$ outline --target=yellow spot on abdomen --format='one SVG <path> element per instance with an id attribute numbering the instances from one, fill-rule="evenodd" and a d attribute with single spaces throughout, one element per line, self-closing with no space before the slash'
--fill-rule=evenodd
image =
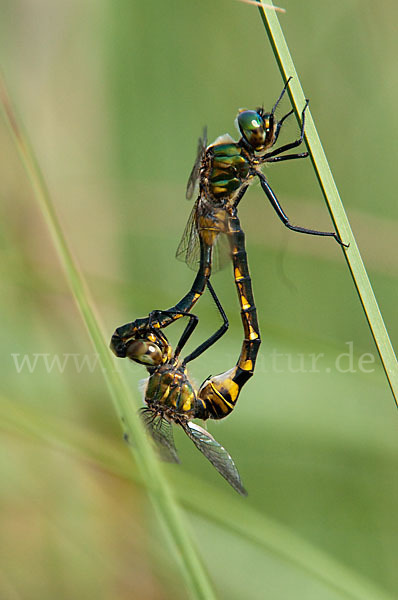
<path id="1" fill-rule="evenodd" d="M 241 301 L 242 309 L 245 310 L 249 309 L 250 307 L 250 305 L 247 300 L 245 296 L 242 295 L 241 297 Z"/>
<path id="2" fill-rule="evenodd" d="M 252 360 L 246 360 L 243 364 L 242 362 L 241 368 L 244 370 L 251 371 L 253 368 L 253 364 Z"/>
<path id="3" fill-rule="evenodd" d="M 238 280 L 242 278 L 242 275 L 239 268 L 237 266 L 235 269 L 235 280 Z"/>
<path id="4" fill-rule="evenodd" d="M 256 333 L 252 327 L 250 327 L 250 332 L 249 336 L 250 340 L 254 340 L 258 338 L 258 334 Z"/>

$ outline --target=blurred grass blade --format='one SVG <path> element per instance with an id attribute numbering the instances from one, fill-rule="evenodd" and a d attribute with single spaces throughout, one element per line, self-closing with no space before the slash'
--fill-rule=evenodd
<path id="1" fill-rule="evenodd" d="M 343 242 L 350 244 L 349 248 L 343 250 L 356 288 L 393 394 L 395 401 L 398 407 L 398 367 L 397 360 L 364 265 L 328 163 L 313 120 L 308 109 L 306 115 L 305 137 L 314 167 L 325 199 L 335 227 Z M 292 76 L 288 89 L 291 100 L 295 108 L 296 116 L 300 115 L 305 102 L 305 97 L 286 42 L 275 11 L 261 6 L 259 10 L 281 73 L 285 82 Z"/>
<path id="2" fill-rule="evenodd" d="M 367 578 L 304 539 L 284 525 L 252 508 L 246 502 L 242 513 L 242 502 L 229 493 L 209 488 L 208 484 L 178 470 L 173 477 L 177 483 L 178 497 L 182 505 L 193 514 L 200 517 L 266 553 L 279 557 L 294 569 L 307 573 L 310 578 L 320 582 L 329 589 L 338 592 L 339 597 L 349 600 L 393 600 L 392 596 Z M 114 475 L 125 478 L 133 478 L 136 484 L 143 484 L 142 479 L 132 472 L 125 453 L 94 431 L 90 432 L 52 416 L 38 415 L 34 408 L 20 405 L 1 395 L 0 410 L 0 420 L 6 430 L 20 433 L 49 445 L 58 447 L 84 461 L 92 460 L 96 469 L 105 469 Z"/>
<path id="3" fill-rule="evenodd" d="M 327 589 L 337 592 L 340 599 L 355 600 L 393 600 L 393 596 L 372 581 L 320 548 L 309 542 L 291 529 L 274 519 L 249 506 L 245 507 L 244 518 L 242 518 L 242 510 L 235 500 L 228 500 L 228 511 L 222 510 L 225 505 L 226 501 L 218 491 L 212 494 L 212 507 L 201 501 L 200 493 L 195 493 L 194 481 L 192 485 L 179 486 L 179 497 L 183 506 L 205 519 L 213 522 L 219 527 L 243 539 L 274 557 L 276 556 L 292 566 L 292 570 L 296 569 L 306 573 L 309 578 L 321 582 Z"/>
<path id="4" fill-rule="evenodd" d="M 102 331 L 82 275 L 70 251 L 63 233 L 43 177 L 27 138 L 22 129 L 2 78 L 0 76 L 0 98 L 5 118 L 13 137 L 43 216 L 46 222 L 75 300 L 100 360 L 103 373 L 123 428 L 134 441 L 134 448 L 130 445 L 131 450 L 134 454 L 144 482 L 147 487 L 154 507 L 169 537 L 174 543 L 172 548 L 184 575 L 193 598 L 207 600 L 215 598 L 212 587 L 192 539 L 188 532 L 185 520 L 172 494 L 137 415 L 137 408 L 128 387 L 115 368 L 114 361 Z"/>

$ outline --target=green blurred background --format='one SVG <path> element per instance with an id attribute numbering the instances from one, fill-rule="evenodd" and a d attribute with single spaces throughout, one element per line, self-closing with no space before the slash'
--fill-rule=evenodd
<path id="1" fill-rule="evenodd" d="M 234 121 L 238 107 L 272 106 L 283 84 L 256 8 L 227 0 L 180 2 L 3 0 L 0 28 L 2 68 L 41 164 L 68 240 L 84 272 L 106 331 L 155 309 L 173 305 L 189 288 L 195 275 L 173 257 L 192 205 L 184 200 L 185 185 L 195 154 L 198 134 L 207 123 L 210 140 L 227 131 L 235 136 Z M 246 519 L 258 519 L 258 530 L 267 545 L 267 523 L 284 526 L 293 539 L 302 539 L 392 596 L 398 595 L 397 542 L 397 412 L 341 251 L 333 241 L 302 236 L 284 230 L 257 185 L 246 196 L 240 207 L 263 340 L 255 377 L 248 383 L 231 418 L 208 427 L 234 456 L 250 497 L 241 500 L 190 443 L 177 434 L 182 466 L 164 466 L 178 493 L 245 526 Z M 2 365 L 1 438 L 1 541 L 0 594 L 1 600 L 63 598 L 167 599 L 188 597 L 176 563 L 136 476 L 85 329 L 70 294 L 49 236 L 6 126 L 0 123 Z M 341 0 L 326 2 L 284 0 L 287 14 L 280 17 L 293 57 L 393 342 L 398 339 L 396 225 L 397 219 L 396 188 L 397 4 L 391 0 Z M 270 541 L 267 552 L 193 510 L 186 515 L 220 599 L 334 599 L 347 597 L 280 557 Z M 309 160 L 270 166 L 267 176 L 293 223 L 330 230 L 331 223 Z M 212 278 L 231 323 L 228 335 L 190 367 L 196 381 L 231 367 L 237 359 L 243 332 L 230 268 Z M 218 326 L 218 316 L 206 294 L 195 311 L 202 319 L 190 349 Z M 146 371 L 119 361 L 134 390 Z M 294 139 L 298 128 L 293 119 L 285 135 Z M 364 353 L 374 355 L 376 362 L 359 363 Z M 314 370 L 310 355 L 323 353 Z M 181 325 L 167 333 L 175 342 Z"/>

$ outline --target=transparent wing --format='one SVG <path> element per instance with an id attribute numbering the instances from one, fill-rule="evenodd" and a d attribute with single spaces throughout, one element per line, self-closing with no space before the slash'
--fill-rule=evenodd
<path id="1" fill-rule="evenodd" d="M 190 422 L 182 425 L 186 433 L 198 448 L 218 471 L 239 494 L 246 496 L 247 492 L 243 486 L 237 469 L 233 460 L 225 448 L 220 445 L 209 433 L 199 426 Z"/>
<path id="2" fill-rule="evenodd" d="M 229 245 L 227 236 L 223 233 L 220 233 L 217 237 L 213 250 L 212 263 L 212 273 L 222 269 L 231 262 L 231 251 Z"/>
<path id="3" fill-rule="evenodd" d="M 186 197 L 189 201 L 193 196 L 197 182 L 198 182 L 201 164 L 203 157 L 207 147 L 207 128 L 205 127 L 203 131 L 202 138 L 199 138 L 198 143 L 197 156 L 188 180 L 186 192 Z"/>
<path id="4" fill-rule="evenodd" d="M 177 259 L 187 263 L 190 268 L 196 271 L 198 268 L 200 261 L 200 242 L 196 224 L 196 214 L 199 198 L 195 204 L 191 212 L 182 237 L 176 252 Z"/>
<path id="5" fill-rule="evenodd" d="M 176 252 L 177 259 L 185 262 L 192 270 L 197 271 L 200 263 L 200 243 L 199 234 L 196 223 L 196 216 L 201 198 L 199 196 L 192 210 L 179 245 Z M 231 255 L 228 240 L 226 235 L 221 233 L 217 237 L 216 241 L 213 247 L 212 258 L 212 272 L 215 272 L 225 267 L 230 261 Z"/>
<path id="6" fill-rule="evenodd" d="M 141 416 L 146 428 L 150 434 L 156 445 L 161 459 L 168 462 L 180 463 L 174 441 L 172 424 L 160 415 L 156 415 L 150 408 L 142 408 L 140 412 Z"/>

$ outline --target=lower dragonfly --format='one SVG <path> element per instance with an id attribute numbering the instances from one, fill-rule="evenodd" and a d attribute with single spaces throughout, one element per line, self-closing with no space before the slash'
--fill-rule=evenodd
<path id="1" fill-rule="evenodd" d="M 261 340 L 248 265 L 245 247 L 245 236 L 234 208 L 229 208 L 227 213 L 226 209 L 219 212 L 218 219 L 219 231 L 223 232 L 229 243 L 234 269 L 234 276 L 241 308 L 241 316 L 244 332 L 244 338 L 239 359 L 236 365 L 222 374 L 211 377 L 206 383 L 206 398 L 212 403 L 213 407 L 211 418 L 222 418 L 228 415 L 234 408 L 244 384 L 252 377 Z M 115 355 L 122 358 L 128 356 L 128 350 L 130 343 L 141 335 L 146 335 L 150 320 L 152 328 L 156 327 L 162 329 L 177 319 L 187 315 L 190 310 L 184 310 L 180 303 L 176 307 L 163 311 L 154 311 L 149 317 L 138 319 L 117 328 L 112 337 L 110 346 Z M 212 244 L 207 244 L 200 236 L 200 243 L 202 251 L 209 251 L 211 257 Z M 214 293 L 207 276 L 204 283 Z"/>
<path id="2" fill-rule="evenodd" d="M 145 389 L 145 402 L 147 406 L 141 409 L 141 414 L 146 426 L 164 459 L 173 462 L 179 462 L 173 436 L 172 423 L 180 426 L 195 445 L 236 491 L 242 495 L 247 495 L 234 462 L 227 450 L 216 441 L 212 435 L 191 420 L 196 419 L 206 420 L 210 418 L 217 419 L 227 415 L 233 409 L 235 392 L 231 378 L 224 377 L 222 383 L 218 377 L 218 384 L 223 383 L 223 391 L 214 388 L 213 377 L 207 380 L 196 390 L 187 373 L 187 363 L 198 357 L 221 337 L 228 328 L 228 320 L 209 280 L 207 284 L 223 320 L 222 326 L 209 338 L 182 360 L 180 356 L 181 352 L 198 323 L 198 317 L 190 313 L 183 314 L 189 321 L 178 343 L 174 352 L 168 342 L 167 338 L 159 327 L 159 321 L 168 316 L 175 316 L 168 311 L 153 311 L 149 316 L 146 330 L 138 329 L 130 339 L 126 349 L 126 356 L 132 360 L 146 366 L 149 374 Z"/>

